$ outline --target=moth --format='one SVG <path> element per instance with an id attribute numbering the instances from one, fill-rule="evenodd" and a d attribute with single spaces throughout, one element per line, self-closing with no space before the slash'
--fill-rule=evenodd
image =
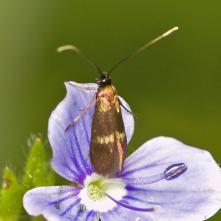
<path id="1" fill-rule="evenodd" d="M 92 99 L 88 103 L 88 104 L 83 110 L 80 115 L 75 118 L 74 121 L 69 124 L 66 129 L 67 130 L 82 117 L 85 115 L 95 100 L 95 106 L 93 115 L 92 120 L 91 135 L 90 152 L 90 159 L 96 173 L 100 174 L 104 176 L 111 176 L 121 171 L 124 160 L 126 156 L 126 150 L 127 142 L 123 120 L 121 110 L 122 106 L 129 114 L 134 114 L 123 105 L 118 97 L 116 89 L 114 85 L 112 85 L 110 75 L 104 72 L 101 72 L 96 82 L 99 85 Z M 81 89 L 88 90 L 94 89 L 85 87 Z"/>
<path id="2" fill-rule="evenodd" d="M 88 101 L 88 105 L 84 108 L 80 115 L 75 118 L 67 127 L 66 130 L 67 130 L 77 122 L 83 115 L 87 114 L 88 110 L 92 105 L 95 101 L 95 107 L 92 119 L 91 134 L 90 153 L 89 153 L 91 162 L 95 172 L 101 175 L 110 177 L 118 173 L 122 170 L 122 166 L 126 156 L 127 140 L 121 111 L 121 107 L 131 114 L 134 114 L 123 105 L 118 97 L 116 88 L 112 84 L 111 77 L 111 73 L 121 64 L 127 61 L 161 39 L 167 36 L 178 29 L 178 27 L 174 27 L 168 31 L 139 48 L 134 52 L 126 56 L 114 65 L 112 67 L 108 72 L 103 72 L 97 64 L 86 57 L 76 46 L 72 45 L 67 45 L 59 47 L 57 51 L 60 52 L 67 50 L 72 50 L 76 52 L 83 57 L 92 65 L 96 68 L 99 73 L 99 75 L 96 82 L 98 86 L 97 90 L 96 90 L 92 100 Z M 92 90 L 95 88 L 81 88 L 87 90 Z"/>

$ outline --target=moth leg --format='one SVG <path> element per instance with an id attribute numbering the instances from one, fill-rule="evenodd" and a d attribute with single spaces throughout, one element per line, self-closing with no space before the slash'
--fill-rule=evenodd
<path id="1" fill-rule="evenodd" d="M 123 105 L 121 101 L 120 102 L 120 98 L 119 100 L 120 106 L 124 108 L 122 109 L 125 109 L 127 112 L 135 117 L 136 117 L 136 115 Z"/>
<path id="2" fill-rule="evenodd" d="M 89 108 L 90 108 L 94 101 L 97 95 L 97 94 L 96 92 L 90 101 L 89 101 L 87 105 L 77 117 L 65 128 L 65 132 L 66 131 L 78 121 L 82 116 L 86 114 Z"/>
<path id="3" fill-rule="evenodd" d="M 68 84 L 74 87 L 77 87 L 81 89 L 90 90 L 97 90 L 97 88 L 93 87 L 86 87 L 73 84 L 69 82 L 68 83 Z"/>

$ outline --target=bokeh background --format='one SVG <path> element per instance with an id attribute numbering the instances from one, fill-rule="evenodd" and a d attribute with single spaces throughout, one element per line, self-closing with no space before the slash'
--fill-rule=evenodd
<path id="1" fill-rule="evenodd" d="M 41 133 L 46 139 L 48 117 L 53 109 L 65 94 L 63 82 L 67 80 L 73 80 L 79 82 L 94 82 L 97 72 L 77 55 L 69 52 L 62 54 L 56 54 L 56 48 L 62 44 L 74 43 L 105 70 L 125 55 L 173 26 L 180 26 L 180 31 L 165 39 L 128 62 L 115 71 L 112 76 L 114 84 L 117 88 L 120 95 L 126 99 L 137 116 L 135 134 L 129 147 L 131 152 L 150 138 L 161 135 L 173 136 L 188 144 L 205 148 L 212 153 L 217 162 L 221 162 L 221 101 L 221 4 L 219 0 L 209 1 L 177 1 L 173 0 L 163 1 L 150 1 L 144 0 L 132 1 L 120 0 L 104 1 L 98 0 L 68 1 L 49 0 L 45 1 L 15 0 L 0 0 L 0 164 L 0 168 L 7 164 L 12 166 L 19 174 L 22 170 L 27 149 L 25 144 L 30 133 Z M 211 221 L 220 220 L 221 215 L 220 211 Z"/>

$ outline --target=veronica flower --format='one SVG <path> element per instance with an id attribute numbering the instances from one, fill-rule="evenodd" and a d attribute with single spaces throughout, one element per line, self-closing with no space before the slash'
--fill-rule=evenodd
<path id="1" fill-rule="evenodd" d="M 91 128 L 91 124 L 94 107 L 94 103 L 86 114 L 79 119 L 69 130 L 65 131 L 65 129 L 81 112 L 96 91 L 92 90 L 85 90 L 79 87 L 97 87 L 96 84 L 79 84 L 72 82 L 66 83 L 67 94 L 64 99 L 53 112 L 49 120 L 48 136 L 53 152 L 53 158 L 51 164 L 54 170 L 61 176 L 70 181 L 71 185 L 67 186 L 38 187 L 27 192 L 24 197 L 24 207 L 29 214 L 35 216 L 42 214 L 48 221 L 96 221 L 100 219 L 103 221 L 183 221 L 199 221 L 204 220 L 212 216 L 220 209 L 221 203 L 221 170 L 212 157 L 207 151 L 192 147 L 181 142 L 173 138 L 165 137 L 160 137 L 154 138 L 146 142 L 125 160 L 122 171 L 114 177 L 104 177 L 95 173 L 91 164 L 89 154 Z M 131 114 L 122 109 L 123 119 L 128 143 L 132 136 L 134 128 L 134 121 Z M 123 104 L 128 108 L 128 104 L 120 97 Z"/>

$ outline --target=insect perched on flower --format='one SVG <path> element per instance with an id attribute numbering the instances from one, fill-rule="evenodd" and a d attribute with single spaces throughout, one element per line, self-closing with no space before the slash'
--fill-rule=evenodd
<path id="1" fill-rule="evenodd" d="M 174 138 L 164 137 L 158 137 L 146 142 L 131 155 L 125 159 L 122 169 L 118 174 L 110 178 L 97 174 L 92 166 L 89 155 L 92 117 L 94 111 L 95 103 L 92 104 L 86 115 L 80 118 L 77 124 L 75 124 L 66 131 L 67 125 L 79 115 L 88 102 L 94 96 L 94 92 L 90 90 L 82 90 L 81 87 L 97 87 L 97 84 L 78 84 L 73 82 L 65 83 L 67 90 L 67 94 L 65 98 L 57 107 L 53 112 L 49 120 L 48 136 L 53 152 L 52 166 L 55 171 L 66 179 L 70 181 L 70 185 L 64 186 L 40 187 L 31 190 L 26 193 L 24 197 L 24 207 L 29 214 L 35 216 L 42 214 L 48 221 L 67 221 L 71 220 L 84 221 L 95 221 L 99 220 L 106 221 L 187 221 L 202 221 L 214 215 L 221 208 L 221 170 L 212 157 L 207 151 L 192 147 L 184 144 Z M 127 142 L 129 142 L 132 136 L 134 128 L 134 123 L 133 116 L 124 109 L 121 108 Z M 130 110 L 128 104 L 121 98 L 120 98 L 123 105 Z"/>
<path id="2" fill-rule="evenodd" d="M 136 50 L 135 52 L 130 54 L 126 56 L 114 65 L 112 67 L 108 72 L 103 72 L 98 65 L 83 54 L 76 46 L 72 45 L 68 45 L 62 46 L 58 48 L 58 53 L 67 50 L 72 50 L 76 52 L 86 59 L 89 63 L 97 69 L 99 76 L 96 82 L 99 87 L 82 87 L 82 89 L 87 90 L 94 90 L 94 95 L 91 100 L 89 100 L 87 105 L 83 109 L 81 113 L 67 125 L 66 131 L 72 126 L 77 123 L 80 118 L 85 115 L 95 100 L 96 100 L 95 105 L 93 116 L 92 119 L 91 132 L 90 159 L 93 166 L 95 172 L 101 175 L 110 177 L 121 171 L 126 155 L 126 148 L 127 142 L 125 132 L 125 130 L 120 107 L 122 107 L 130 113 L 132 114 L 122 103 L 119 98 L 117 94 L 116 88 L 112 84 L 111 77 L 111 73 L 121 64 L 127 61 L 147 48 L 162 39 L 166 37 L 178 29 L 178 27 L 174 27 Z"/>

